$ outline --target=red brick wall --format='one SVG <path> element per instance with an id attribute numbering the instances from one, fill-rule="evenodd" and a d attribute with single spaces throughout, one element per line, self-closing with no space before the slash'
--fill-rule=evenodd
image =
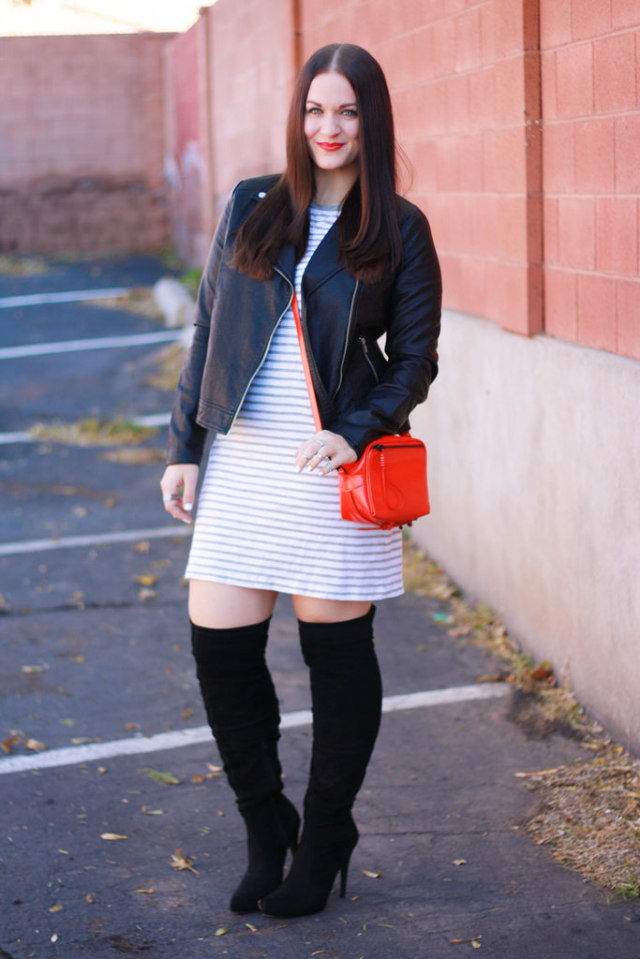
<path id="1" fill-rule="evenodd" d="M 293 78 L 295 74 L 294 51 L 293 0 L 236 0 L 221 0 L 208 9 L 207 17 L 209 30 L 211 107 L 210 121 L 214 147 L 213 164 L 216 195 L 221 201 L 240 178 L 263 173 L 281 171 L 284 162 L 286 120 Z"/>
<path id="2" fill-rule="evenodd" d="M 563 3 L 552 0 L 540 0 L 544 130 L 544 222 L 546 331 L 553 336 L 640 359 L 640 253 L 638 237 L 640 178 L 640 5 L 632 0 L 573 0 Z"/>
<path id="3" fill-rule="evenodd" d="M 156 248 L 168 242 L 168 224 L 163 176 L 163 110 L 162 51 L 167 39 L 164 35 L 139 35 L 0 38 L 0 88 L 4 92 L 0 114 L 0 251 L 81 252 L 100 250 L 142 250 Z"/>
<path id="4" fill-rule="evenodd" d="M 542 327 L 539 94 L 537 60 L 537 0 L 405 0 L 391 4 L 384 0 L 303 0 L 301 21 L 305 56 L 321 44 L 338 40 L 358 43 L 369 49 L 382 63 L 392 92 L 399 140 L 413 166 L 413 183 L 408 195 L 424 209 L 432 224 L 443 268 L 446 306 L 496 320 L 506 328 L 525 333 L 538 332 Z"/>
<path id="5" fill-rule="evenodd" d="M 175 37 L 167 46 L 165 53 L 165 78 L 166 100 L 165 129 L 165 173 L 169 186 L 173 242 L 180 257 L 188 264 L 200 265 L 206 252 L 206 236 L 211 234 L 212 227 L 210 191 L 208 109 L 209 92 L 206 86 L 207 62 L 206 18 L 200 18 L 190 30 Z"/>

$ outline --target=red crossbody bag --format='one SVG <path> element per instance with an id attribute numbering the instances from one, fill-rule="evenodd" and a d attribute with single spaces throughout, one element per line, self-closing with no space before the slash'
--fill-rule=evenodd
<path id="1" fill-rule="evenodd" d="M 387 529 L 410 524 L 416 519 L 430 512 L 427 479 L 427 456 L 425 444 L 408 433 L 398 435 L 384 435 L 370 442 L 356 462 L 338 467 L 341 515 L 343 519 Z M 320 431 L 322 426 L 305 346 L 297 300 L 294 292 L 292 305 L 307 387 L 316 429 Z"/>

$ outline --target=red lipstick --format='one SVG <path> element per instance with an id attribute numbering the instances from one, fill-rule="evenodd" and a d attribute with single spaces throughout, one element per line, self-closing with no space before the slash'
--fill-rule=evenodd
<path id="1" fill-rule="evenodd" d="M 340 149 L 343 145 L 342 143 L 326 142 L 317 142 L 317 146 L 322 149 L 326 151 L 332 152 Z"/>

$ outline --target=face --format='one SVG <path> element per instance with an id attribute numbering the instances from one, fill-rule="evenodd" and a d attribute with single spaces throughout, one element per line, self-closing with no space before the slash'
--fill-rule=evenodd
<path id="1" fill-rule="evenodd" d="M 327 171 L 341 170 L 357 162 L 359 155 L 359 127 L 360 123 L 354 90 L 345 76 L 338 73 L 324 73 L 316 76 L 310 84 L 305 107 L 304 131 L 312 160 L 319 169 Z"/>

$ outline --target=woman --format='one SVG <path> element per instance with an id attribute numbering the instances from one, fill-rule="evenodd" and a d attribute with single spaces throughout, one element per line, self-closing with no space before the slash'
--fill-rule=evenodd
<path id="1" fill-rule="evenodd" d="M 194 342 L 180 379 L 171 422 L 168 466 L 161 482 L 165 507 L 176 518 L 189 523 L 206 432 L 216 433 L 204 477 L 187 571 L 193 651 L 206 712 L 247 829 L 249 867 L 231 899 L 231 910 L 242 913 L 260 908 L 270 916 L 291 917 L 323 910 L 338 871 L 344 895 L 348 862 L 359 837 L 351 812 L 376 739 L 381 711 L 381 681 L 373 644 L 373 600 L 402 594 L 401 532 L 361 528 L 340 518 L 337 468 L 356 460 L 368 442 L 382 434 L 406 430 L 409 411 L 423 400 L 436 373 L 441 287 L 438 263 L 427 222 L 420 210 L 395 194 L 395 145 L 389 92 L 380 66 L 365 50 L 348 44 L 331 44 L 316 52 L 302 68 L 293 96 L 287 130 L 287 172 L 242 182 L 234 190 L 218 227 L 199 291 Z M 290 594 L 299 623 L 302 652 L 310 673 L 313 714 L 313 747 L 300 844 L 298 811 L 283 793 L 278 750 L 279 705 L 265 660 L 269 619 L 279 592 Z M 323 429 L 315 431 L 291 307 L 296 290 Z M 294 852 L 290 872 L 282 881 L 287 850 Z M 386 334 L 386 358 L 376 344 Z"/>

